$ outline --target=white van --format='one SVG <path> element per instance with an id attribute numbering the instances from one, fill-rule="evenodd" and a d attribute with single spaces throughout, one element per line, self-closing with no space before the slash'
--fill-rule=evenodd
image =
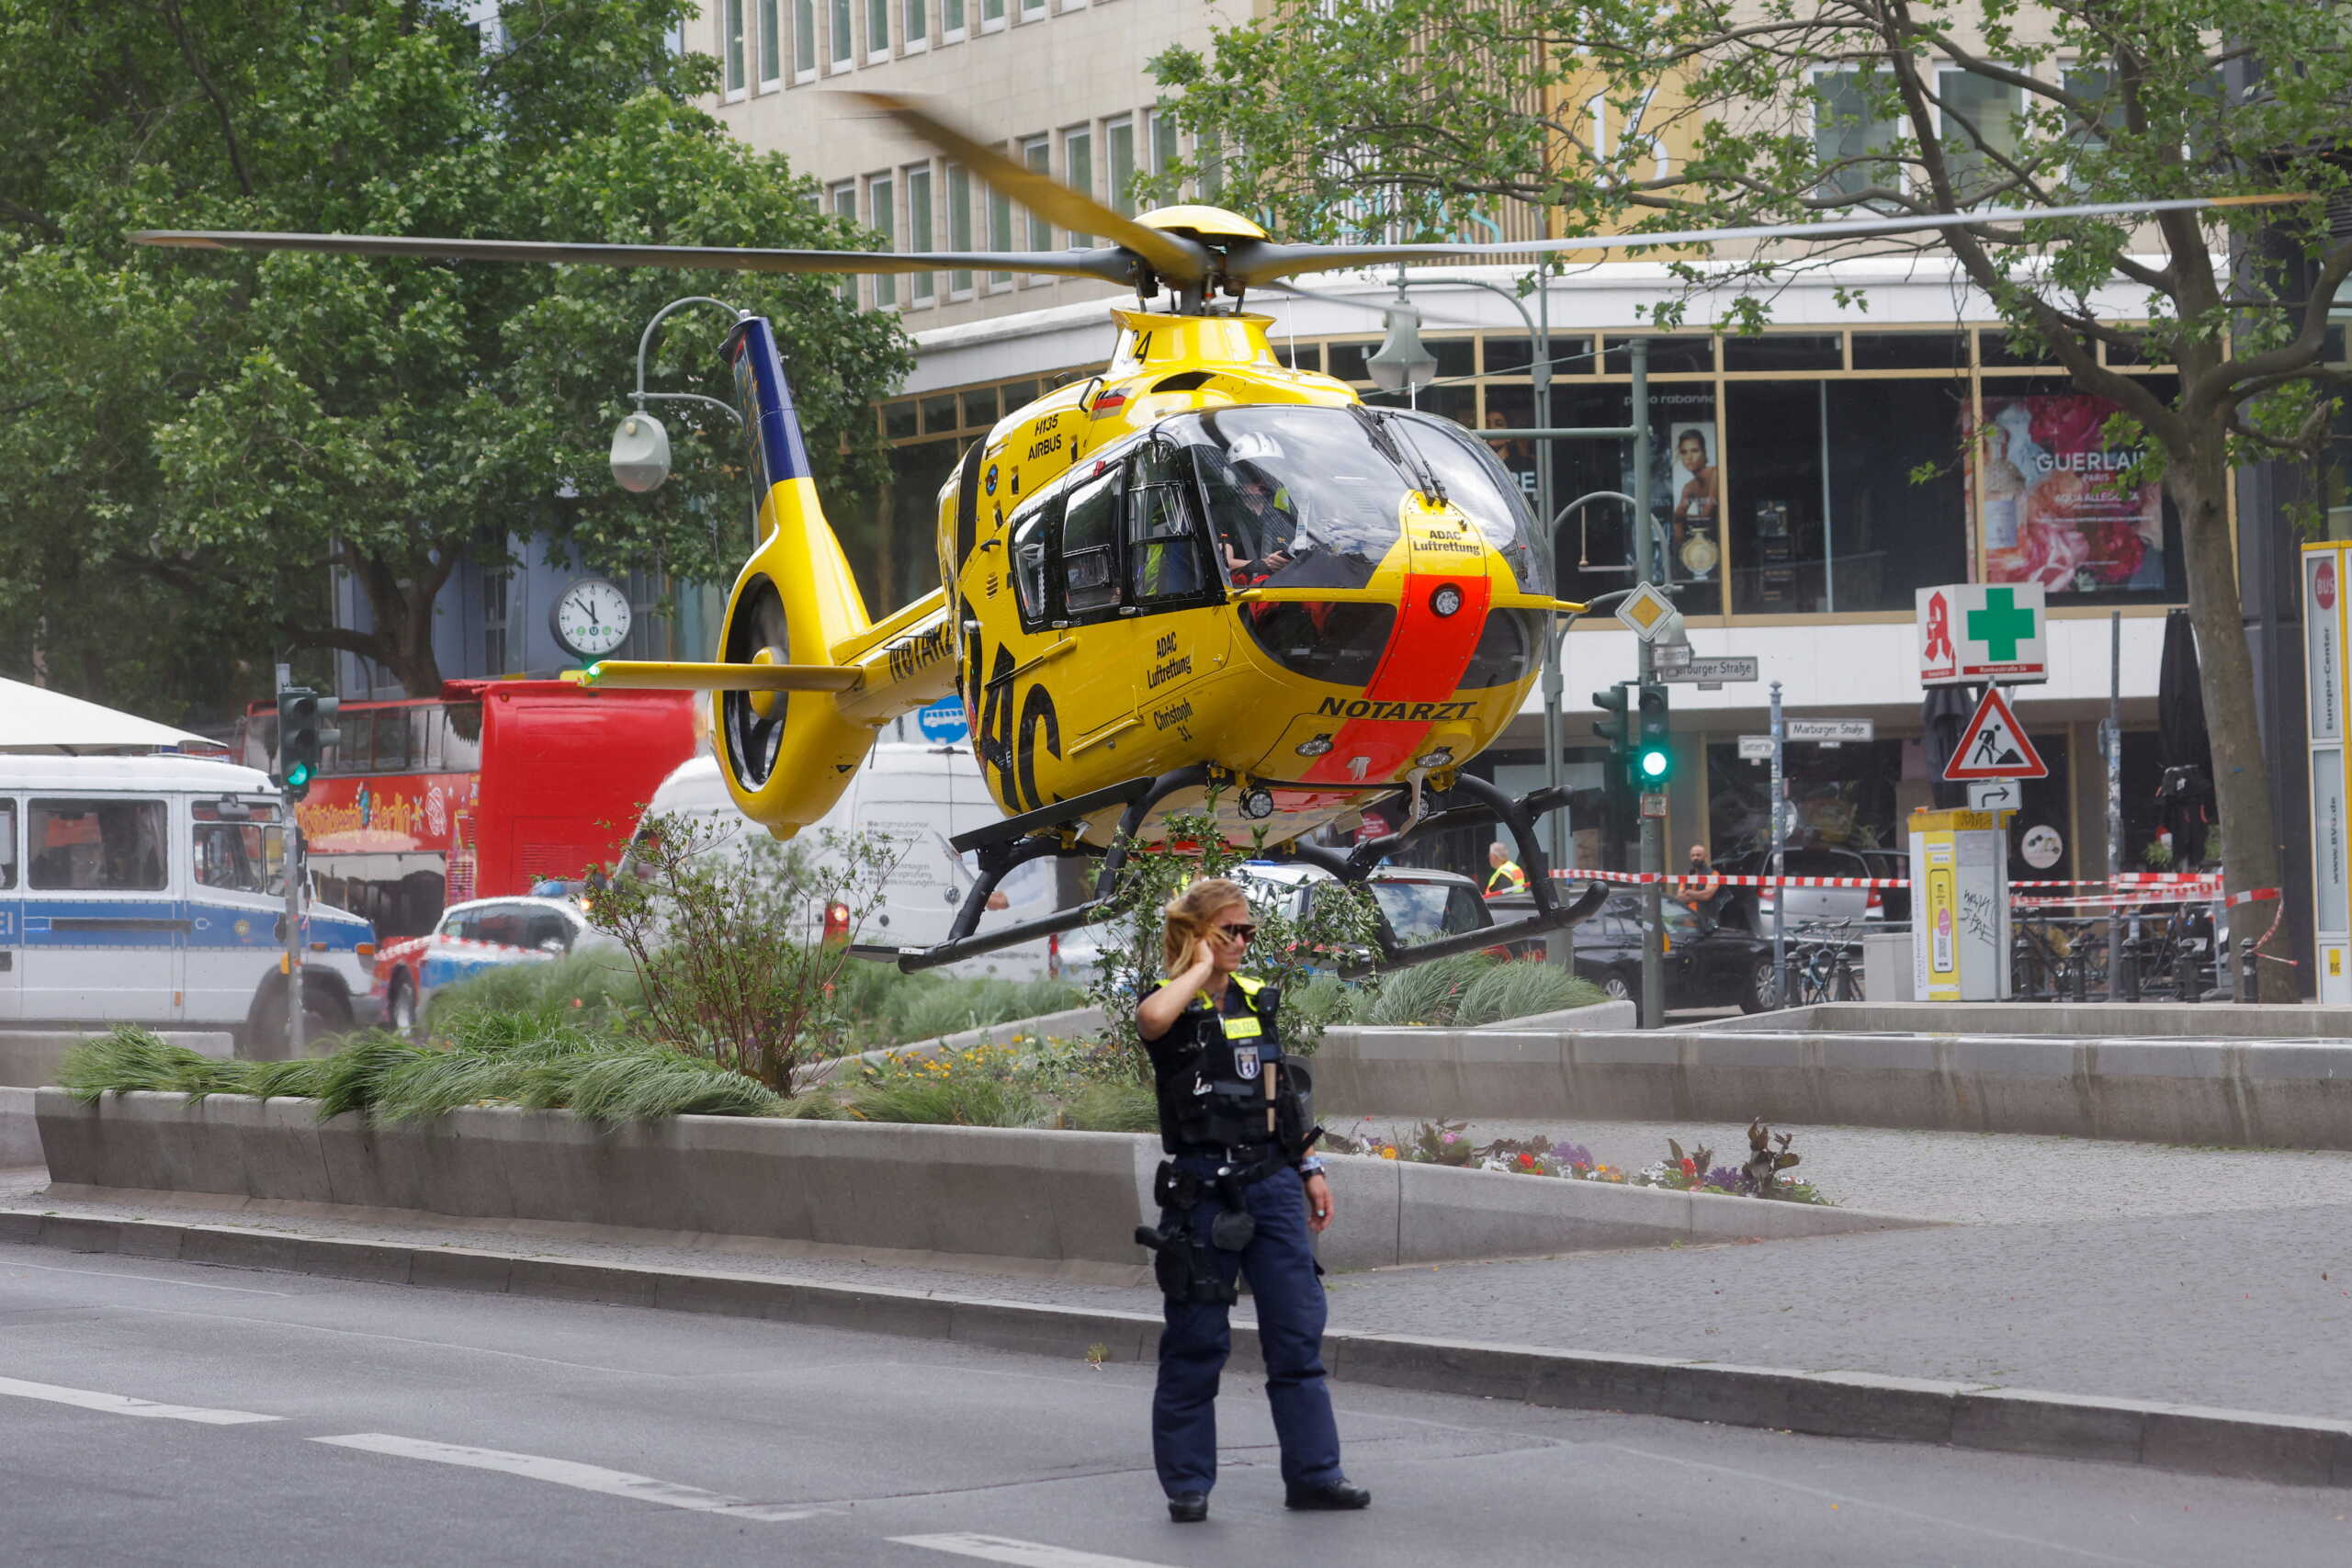
<path id="1" fill-rule="evenodd" d="M 0 1025 L 104 1025 L 123 1022 L 232 1030 L 243 1044 L 283 1040 L 286 1018 L 280 923 L 284 907 L 281 802 L 266 775 L 249 768 L 192 756 L 75 756 L 0 754 Z M 358 916 L 312 904 L 304 980 L 310 1037 L 375 1021 L 368 965 L 374 950 L 372 927 Z"/>
<path id="2" fill-rule="evenodd" d="M 948 841 L 956 835 L 1001 821 L 1003 816 L 982 782 L 977 762 L 964 746 L 886 741 L 876 744 L 848 790 L 820 822 L 798 833 L 791 843 L 821 861 L 824 835 L 881 835 L 901 852 L 877 910 L 854 938 L 863 943 L 922 946 L 943 942 L 963 897 L 978 874 L 974 856 L 956 852 Z M 716 758 L 702 753 L 677 767 L 657 789 L 647 812 L 696 818 L 732 834 L 755 835 L 763 831 L 742 817 L 728 795 Z M 1006 906 L 982 915 L 980 931 L 1050 914 L 1057 906 L 1053 861 L 1020 866 L 999 886 Z M 1040 939 L 942 967 L 944 974 L 1023 979 L 1044 977 L 1049 970 L 1049 942 Z"/>

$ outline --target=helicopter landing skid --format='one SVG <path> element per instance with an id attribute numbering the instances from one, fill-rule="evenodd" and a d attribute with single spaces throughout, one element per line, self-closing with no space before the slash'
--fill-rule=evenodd
<path id="1" fill-rule="evenodd" d="M 1136 834 L 1155 807 L 1174 794 L 1208 785 L 1213 776 L 1206 765 L 1194 765 L 1150 778 L 1136 779 L 1021 815 L 951 840 L 956 849 L 976 851 L 979 873 L 965 895 L 944 941 L 927 947 L 852 944 L 852 956 L 896 964 L 903 973 L 915 973 L 1089 924 L 1107 908 Z M 1100 855 L 1092 897 L 1069 908 L 979 933 L 976 929 L 990 897 L 1012 870 L 1043 858 L 1085 858 Z M 1091 814 L 1115 803 L 1125 806 L 1108 848 L 1098 851 L 1070 836 L 1068 842 L 1053 830 L 1073 827 Z"/>
<path id="2" fill-rule="evenodd" d="M 1421 835 L 1439 829 L 1476 827 L 1493 823 L 1508 827 L 1519 849 L 1518 858 L 1535 907 L 1532 913 L 1513 920 L 1408 945 L 1398 941 L 1384 912 L 1374 901 L 1376 956 L 1337 964 L 1342 977 L 1354 978 L 1376 969 L 1403 967 L 1534 938 L 1574 926 L 1596 911 L 1608 896 L 1609 887 L 1596 883 L 1571 904 L 1561 905 L 1535 827 L 1535 819 L 1567 804 L 1567 792 L 1549 786 L 1515 798 L 1485 780 L 1464 774 L 1454 782 L 1454 792 L 1471 798 L 1420 818 L 1396 832 L 1371 840 L 1347 851 L 1295 843 L 1290 848 L 1295 859 L 1330 873 L 1337 880 L 1352 884 L 1367 880 L 1386 855 Z"/>
<path id="3" fill-rule="evenodd" d="M 978 874 L 963 897 L 946 940 L 925 948 L 858 942 L 848 950 L 854 957 L 893 964 L 910 974 L 1086 926 L 1106 910 L 1136 834 L 1155 807 L 1172 795 L 1210 783 L 1210 770 L 1196 765 L 1148 779 L 1136 779 L 1000 822 L 952 840 L 957 849 L 977 851 Z M 1609 891 L 1598 884 L 1570 904 L 1561 905 L 1534 826 L 1537 818 L 1567 804 L 1566 791 L 1546 788 L 1516 798 L 1483 780 L 1463 775 L 1453 790 L 1471 798 L 1422 817 L 1404 829 L 1344 851 L 1295 843 L 1286 846 L 1289 856 L 1352 885 L 1366 880 L 1393 851 L 1436 829 L 1502 824 L 1512 832 L 1536 908 L 1530 915 L 1494 926 L 1409 945 L 1401 942 L 1375 903 L 1377 956 L 1340 966 L 1350 978 L 1376 968 L 1400 967 L 1537 937 L 1579 923 L 1598 908 Z M 977 928 L 989 898 L 1007 875 L 1023 864 L 1044 858 L 1090 858 L 1099 855 L 1092 897 L 1067 909 L 979 933 Z M 1125 807 L 1109 848 L 1100 851 L 1052 833 L 1114 803 Z"/>

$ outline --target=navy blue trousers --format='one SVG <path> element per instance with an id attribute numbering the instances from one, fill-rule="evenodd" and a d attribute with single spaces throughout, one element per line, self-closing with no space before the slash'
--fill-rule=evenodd
<path id="1" fill-rule="evenodd" d="M 1310 1486 L 1340 1480 L 1340 1446 L 1319 1349 L 1326 1319 L 1326 1298 L 1310 1247 L 1302 1181 L 1284 1170 L 1244 1189 L 1243 1201 L 1257 1223 L 1255 1235 L 1241 1253 L 1215 1250 L 1222 1280 L 1229 1282 L 1245 1271 L 1254 1298 L 1272 1421 L 1279 1439 L 1282 1476 L 1287 1484 Z M 1230 1346 L 1228 1309 L 1225 1304 L 1165 1302 L 1152 1419 L 1155 1466 L 1165 1493 L 1210 1492 L 1217 1467 L 1215 1400 Z M 1204 1236 L 1223 1205 L 1212 1197 L 1196 1207 L 1192 1220 Z M 1205 1178 L 1215 1176 L 1216 1160 L 1185 1156 L 1176 1163 Z"/>

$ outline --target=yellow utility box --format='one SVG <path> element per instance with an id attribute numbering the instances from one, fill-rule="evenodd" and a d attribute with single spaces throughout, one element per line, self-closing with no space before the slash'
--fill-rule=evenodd
<path id="1" fill-rule="evenodd" d="M 1918 809 L 1912 813 L 1910 833 L 1915 995 L 1921 1001 L 1984 1001 L 2007 999 L 2011 994 L 2009 905 L 2007 880 L 2007 812 Z"/>

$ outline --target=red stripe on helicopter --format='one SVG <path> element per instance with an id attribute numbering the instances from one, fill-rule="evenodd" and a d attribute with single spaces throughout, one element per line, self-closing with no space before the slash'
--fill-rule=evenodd
<path id="1" fill-rule="evenodd" d="M 1363 695 L 1380 702 L 1433 702 L 1452 700 L 1483 633 L 1492 588 L 1487 577 L 1417 573 L 1408 569 L 1396 627 Z M 1333 737 L 1331 749 L 1307 769 L 1301 783 L 1339 784 L 1385 781 L 1412 760 L 1432 726 L 1427 721 L 1357 719 L 1345 722 Z M 1429 604 L 1436 590 L 1449 583 L 1462 593 L 1462 606 L 1451 616 L 1439 616 Z"/>

